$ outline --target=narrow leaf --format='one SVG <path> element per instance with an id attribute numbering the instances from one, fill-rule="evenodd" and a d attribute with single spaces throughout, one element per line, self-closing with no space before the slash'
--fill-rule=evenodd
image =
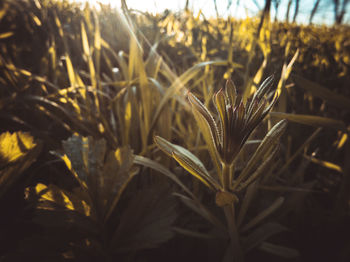
<path id="1" fill-rule="evenodd" d="M 267 208 L 260 213 L 244 226 L 242 227 L 241 232 L 243 232 L 247 231 L 255 226 L 264 219 L 276 210 L 283 204 L 284 200 L 284 198 L 283 197 L 279 197 Z"/>
<path id="2" fill-rule="evenodd" d="M 280 119 L 286 119 L 292 122 L 293 122 L 306 125 L 318 127 L 326 127 L 344 131 L 347 131 L 345 123 L 342 121 L 330 118 L 323 117 L 310 115 L 306 115 L 292 114 L 276 112 L 271 112 L 269 116 L 274 117 Z"/>
<path id="3" fill-rule="evenodd" d="M 239 211 L 237 221 L 237 226 L 240 227 L 247 212 L 251 202 L 257 190 L 257 183 L 256 181 L 254 182 L 248 186 L 247 190 L 243 199 L 242 204 Z"/>
<path id="4" fill-rule="evenodd" d="M 322 166 L 329 169 L 334 170 L 340 173 L 343 173 L 343 171 L 342 167 L 338 165 L 328 161 L 318 159 L 314 157 L 304 156 L 304 157 L 312 162 Z"/>
<path id="5" fill-rule="evenodd" d="M 246 166 L 241 173 L 235 182 L 234 181 L 233 189 L 236 189 L 240 184 L 250 173 L 256 165 L 264 156 L 271 148 L 272 147 L 278 143 L 280 138 L 284 132 L 286 128 L 287 124 L 287 120 L 282 120 L 279 122 L 273 127 L 271 129 L 266 135 L 261 143 L 248 162 Z"/>
<path id="6" fill-rule="evenodd" d="M 254 181 L 267 170 L 267 168 L 271 166 L 274 159 L 278 152 L 279 147 L 277 147 L 273 150 L 272 154 L 271 152 L 265 161 L 264 159 L 264 161 L 250 177 L 239 186 L 238 191 L 242 190 Z"/>
<path id="7" fill-rule="evenodd" d="M 190 68 L 179 77 L 175 77 L 172 79 L 172 83 L 165 93 L 158 105 L 153 117 L 150 130 L 154 127 L 163 109 L 163 108 L 168 101 L 172 96 L 173 98 L 174 94 L 178 93 L 183 89 L 185 89 L 185 85 L 192 79 L 194 79 L 197 74 L 205 67 L 209 65 L 221 65 L 226 62 L 224 61 L 206 61 L 208 62 L 203 62 L 196 65 Z"/>
<path id="8" fill-rule="evenodd" d="M 266 223 L 255 230 L 247 237 L 243 239 L 243 244 L 245 251 L 246 252 L 258 246 L 264 241 L 270 237 L 274 235 L 282 232 L 287 230 L 287 228 L 279 224 L 275 223 Z"/>
<path id="9" fill-rule="evenodd" d="M 260 245 L 259 249 L 260 249 L 264 251 L 287 259 L 291 259 L 296 258 L 300 256 L 300 253 L 295 249 L 289 248 L 282 246 L 269 243 L 265 242 L 264 242 Z"/>
<path id="10" fill-rule="evenodd" d="M 202 182 L 207 186 L 212 189 L 217 189 L 219 186 L 217 182 L 212 178 L 201 161 L 194 155 L 189 151 L 181 146 L 175 145 L 171 143 L 160 137 L 156 136 L 154 139 L 159 148 L 167 154 L 172 157 L 183 167 L 194 176 Z"/>
<path id="11" fill-rule="evenodd" d="M 224 232 L 227 232 L 227 230 L 225 226 L 209 211 L 202 205 L 198 204 L 200 203 L 196 201 L 183 195 L 178 193 L 174 193 L 175 196 L 179 197 L 180 200 L 187 206 L 195 212 L 200 215 L 208 221 L 214 225 L 219 229 L 220 229 Z"/>
<path id="12" fill-rule="evenodd" d="M 193 95 L 189 94 L 189 99 L 193 99 L 191 103 L 193 103 L 192 110 L 194 116 L 198 126 L 208 147 L 208 150 L 216 168 L 218 173 L 220 169 L 220 162 L 218 153 L 219 137 L 219 133 L 215 122 L 213 118 L 210 113 L 206 114 L 207 110 L 203 109 L 204 105 L 201 105 L 200 101 L 196 98 Z"/>

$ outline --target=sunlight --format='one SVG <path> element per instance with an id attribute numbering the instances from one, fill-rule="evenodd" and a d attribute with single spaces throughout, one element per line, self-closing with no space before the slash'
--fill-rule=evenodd
<path id="1" fill-rule="evenodd" d="M 178 0 L 169 2 L 152 0 L 146 0 L 142 1 L 136 0 L 128 0 L 126 2 L 129 8 L 134 9 L 136 9 L 145 12 L 156 13 L 164 11 L 166 9 L 177 10 L 181 8 L 181 1 Z M 122 6 L 120 1 L 110 0 L 79 0 L 79 2 L 87 2 L 92 5 L 97 7 L 100 3 L 105 4 L 109 4 L 114 7 L 118 7 Z"/>
<path id="2" fill-rule="evenodd" d="M 242 1 L 216 0 L 218 15 L 224 18 L 231 16 L 237 18 L 243 18 L 255 16 L 263 9 L 265 1 L 263 0 L 248 0 Z M 147 12 L 155 14 L 160 13 L 167 9 L 177 12 L 184 9 L 187 0 L 174 0 L 170 1 L 154 0 L 126 0 L 128 7 L 143 12 Z M 206 17 L 216 17 L 217 14 L 215 9 L 214 0 L 189 0 L 189 7 L 195 14 L 201 12 Z M 303 0 L 303 7 L 300 11 L 297 19 L 298 23 L 308 23 L 308 19 L 314 3 L 314 0 Z M 319 23 L 331 24 L 333 22 L 332 17 L 332 10 L 323 7 L 322 11 L 315 17 L 314 22 Z M 84 3 L 86 2 L 98 8 L 99 3 L 105 4 L 109 4 L 114 7 L 121 7 L 121 0 L 70 0 L 72 1 Z M 277 17 L 282 21 L 284 20 L 289 0 L 281 0 L 277 14 Z M 275 8 L 271 8 L 271 17 L 275 17 L 276 13 Z M 291 7 L 294 11 L 294 0 Z"/>
<path id="3" fill-rule="evenodd" d="M 144 12 L 149 12 L 154 14 L 162 12 L 167 9 L 177 12 L 185 8 L 186 0 L 161 1 L 157 0 L 127 0 L 126 2 L 129 8 L 138 10 Z M 232 5 L 228 9 L 228 1 L 224 0 L 216 0 L 219 15 L 222 17 L 226 17 L 229 15 L 234 16 L 240 18 L 244 18 L 255 14 L 259 11 L 256 2 L 262 2 L 260 1 L 250 1 L 252 0 L 244 1 L 240 6 L 236 6 L 232 0 Z M 196 13 L 201 12 L 204 16 L 209 17 L 216 17 L 216 13 L 214 3 L 214 1 L 210 0 L 193 0 L 189 2 L 189 8 Z M 98 7 L 100 3 L 105 4 L 109 4 L 115 7 L 121 7 L 120 1 L 110 0 L 74 0 L 77 2 L 87 2 L 92 5 Z"/>

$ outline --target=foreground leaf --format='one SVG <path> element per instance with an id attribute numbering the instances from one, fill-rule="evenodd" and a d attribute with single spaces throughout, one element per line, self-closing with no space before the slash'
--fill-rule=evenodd
<path id="1" fill-rule="evenodd" d="M 114 236 L 110 247 L 112 252 L 115 253 L 133 251 L 144 249 L 154 248 L 167 241 L 173 237 L 172 225 L 177 217 L 176 210 L 175 212 L 176 203 L 173 198 L 168 192 L 167 188 L 156 186 L 142 190 L 135 194 L 128 204 L 122 215 L 120 222 Z"/>
<path id="2" fill-rule="evenodd" d="M 234 181 L 233 189 L 235 189 L 239 186 L 240 186 L 242 181 L 247 178 L 247 177 L 254 168 L 258 162 L 262 160 L 269 151 L 278 143 L 280 138 L 283 134 L 286 129 L 287 125 L 287 121 L 286 120 L 282 120 L 279 122 L 273 127 L 271 129 L 266 135 L 245 167 L 235 182 Z"/>
<path id="3" fill-rule="evenodd" d="M 189 92 L 188 97 L 190 102 L 192 106 L 192 112 L 194 116 L 198 126 L 202 134 L 208 148 L 211 158 L 215 165 L 219 174 L 220 166 L 220 161 L 218 155 L 217 147 L 219 143 L 219 133 L 218 128 L 211 114 L 205 106 L 193 95 Z"/>
<path id="4" fill-rule="evenodd" d="M 172 157 L 184 168 L 191 174 L 198 179 L 204 184 L 208 187 L 212 189 L 216 189 L 220 188 L 220 187 L 216 180 L 213 178 L 211 176 L 201 161 L 194 155 L 189 151 L 181 146 L 175 145 L 171 143 L 160 137 L 156 136 L 155 138 L 155 142 L 161 150 L 165 152 L 168 155 Z"/>

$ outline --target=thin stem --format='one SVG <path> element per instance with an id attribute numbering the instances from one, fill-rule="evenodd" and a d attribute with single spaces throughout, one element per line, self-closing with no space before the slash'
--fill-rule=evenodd
<path id="1" fill-rule="evenodd" d="M 239 238 L 239 234 L 237 228 L 235 216 L 235 210 L 234 203 L 230 204 L 223 207 L 225 215 L 227 222 L 230 238 L 230 243 L 232 251 L 233 257 L 233 261 L 238 262 L 243 262 L 243 253 L 240 245 Z M 228 165 L 224 163 L 222 163 L 222 168 L 223 186 L 223 190 L 226 191 L 230 189 L 233 177 L 232 173 L 233 169 L 233 165 Z"/>
<path id="2" fill-rule="evenodd" d="M 229 183 L 229 166 L 227 164 L 223 163 L 222 164 L 222 175 L 223 191 L 227 191 Z"/>
<path id="3" fill-rule="evenodd" d="M 229 182 L 228 187 L 230 190 L 233 184 L 233 180 L 234 176 L 233 178 L 234 170 L 234 164 L 231 164 L 229 167 Z"/>
<path id="4" fill-rule="evenodd" d="M 222 163 L 222 176 L 223 190 L 226 191 L 230 189 L 232 185 L 233 177 L 233 164 L 228 165 L 224 163 Z"/>
<path id="5" fill-rule="evenodd" d="M 233 257 L 233 261 L 238 262 L 242 262 L 244 261 L 243 254 L 239 240 L 239 236 L 236 224 L 235 215 L 234 205 L 233 204 L 229 205 L 225 205 L 224 210 L 228 226 L 230 238 L 230 243 L 232 251 Z"/>

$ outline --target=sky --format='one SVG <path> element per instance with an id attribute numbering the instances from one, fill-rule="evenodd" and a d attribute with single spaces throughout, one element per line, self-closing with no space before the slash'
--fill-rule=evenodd
<path id="1" fill-rule="evenodd" d="M 229 15 L 239 18 L 244 18 L 247 16 L 254 16 L 263 8 L 265 0 L 232 0 L 232 5 L 228 10 L 227 7 L 229 0 L 216 0 L 217 4 L 219 15 L 226 18 Z M 145 12 L 157 13 L 162 12 L 166 9 L 169 9 L 173 11 L 179 11 L 185 7 L 186 0 L 126 0 L 128 7 L 132 9 L 136 9 Z M 316 15 L 313 22 L 321 24 L 333 24 L 334 18 L 332 0 L 321 0 L 319 11 Z M 214 4 L 214 0 L 189 0 L 189 6 L 196 14 L 201 10 L 206 17 L 215 17 L 216 15 Z M 300 0 L 300 7 L 297 22 L 302 23 L 307 23 L 315 0 Z M 120 0 L 75 0 L 81 3 L 85 1 L 94 4 L 98 2 L 105 4 L 110 4 L 113 6 L 120 6 Z M 288 0 L 282 0 L 278 12 L 278 18 L 284 20 L 287 8 Z M 347 15 L 344 20 L 344 22 L 350 23 L 350 6 L 349 4 Z M 294 3 L 291 8 L 290 19 L 291 19 L 294 13 Z M 275 14 L 275 10 L 273 6 L 271 8 L 271 14 L 274 19 Z M 240 4 L 237 6 L 237 1 Z"/>

